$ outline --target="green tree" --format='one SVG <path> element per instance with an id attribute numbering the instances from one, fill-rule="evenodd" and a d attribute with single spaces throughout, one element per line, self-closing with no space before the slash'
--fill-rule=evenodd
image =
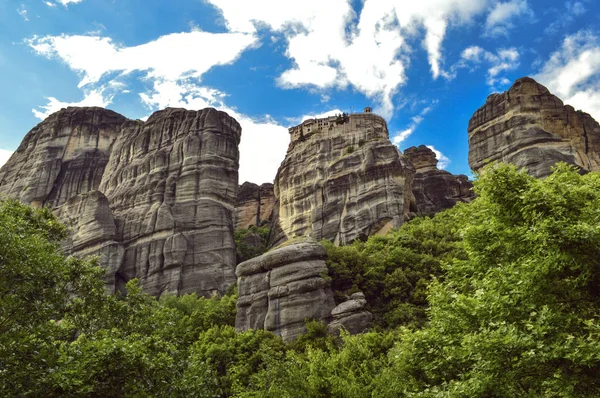
<path id="1" fill-rule="evenodd" d="M 404 335 L 401 342 L 389 353 L 394 365 L 381 385 L 387 391 L 405 391 L 409 396 L 438 397 L 584 397 L 600 396 L 600 210 L 600 174 L 579 175 L 574 168 L 561 164 L 549 178 L 537 180 L 511 166 L 493 164 L 474 185 L 479 197 L 470 206 L 462 208 L 461 232 L 469 258 L 445 264 L 445 279 L 432 282 L 429 293 L 430 322 L 427 328 Z"/>

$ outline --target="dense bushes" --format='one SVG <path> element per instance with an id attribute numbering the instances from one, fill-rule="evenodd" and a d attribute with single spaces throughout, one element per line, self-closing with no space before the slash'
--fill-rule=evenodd
<path id="1" fill-rule="evenodd" d="M 11 201 L 0 203 L 0 396 L 121 397 L 227 397 L 591 397 L 600 396 L 600 175 L 591 173 L 583 177 L 564 165 L 546 180 L 536 180 L 508 166 L 492 166 L 475 185 L 479 197 L 473 203 L 457 207 L 431 219 L 417 219 L 385 237 L 377 237 L 342 248 L 328 246 L 331 282 L 340 295 L 362 289 L 378 319 L 378 330 L 361 335 L 337 338 L 327 335 L 323 324 L 308 323 L 309 334 L 286 346 L 278 337 L 264 331 L 234 332 L 235 291 L 221 298 L 167 297 L 156 300 L 143 294 L 133 280 L 127 286 L 127 296 L 105 296 L 99 276 L 101 271 L 91 262 L 64 258 L 57 247 L 65 232 L 47 210 L 35 210 Z"/>
<path id="2" fill-rule="evenodd" d="M 426 289 L 433 276 L 441 276 L 441 264 L 454 259 L 464 259 L 466 256 L 458 230 L 460 212 L 455 209 L 436 215 L 433 219 L 427 218 L 415 219 L 398 230 L 392 231 L 387 236 L 373 236 L 365 242 L 357 241 L 346 247 L 336 247 L 328 241 L 322 241 L 328 252 L 329 275 L 332 279 L 332 287 L 336 295 L 336 301 L 343 301 L 346 296 L 358 291 L 365 293 L 369 306 L 374 315 L 376 324 L 380 327 L 385 328 L 407 325 L 419 327 L 425 323 L 427 306 Z"/>

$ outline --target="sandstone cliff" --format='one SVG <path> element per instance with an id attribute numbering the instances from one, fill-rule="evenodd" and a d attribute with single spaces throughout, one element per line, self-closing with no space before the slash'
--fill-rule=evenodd
<path id="1" fill-rule="evenodd" d="M 248 182 L 246 182 L 239 187 L 235 207 L 235 229 L 246 229 L 250 226 L 260 226 L 264 224 L 268 224 L 272 219 L 273 209 L 275 204 L 275 200 L 273 184 L 267 183 L 259 185 Z"/>
<path id="2" fill-rule="evenodd" d="M 68 108 L 55 113 L 28 133 L 15 155 L 0 171 L 0 193 L 27 203 L 51 205 L 60 219 L 72 224 L 73 234 L 65 244 L 66 251 L 79 255 L 97 254 L 107 271 L 106 279 L 109 292 L 119 289 L 130 279 L 138 277 L 145 292 L 156 295 L 166 292 L 181 294 L 195 292 L 204 295 L 222 292 L 235 281 L 235 245 L 233 239 L 233 214 L 237 190 L 240 126 L 233 118 L 212 108 L 196 111 L 170 108 L 153 114 L 146 122 L 132 121 L 111 111 L 98 108 Z"/>
<path id="3" fill-rule="evenodd" d="M 272 242 L 277 243 L 294 236 L 309 236 L 317 240 L 328 239 L 337 244 L 346 244 L 355 239 L 386 232 L 391 228 L 400 226 L 409 210 L 409 203 L 404 196 L 409 194 L 413 170 L 399 150 L 389 141 L 387 125 L 384 119 L 369 112 L 321 119 L 311 119 L 296 127 L 290 129 L 291 141 L 285 158 L 276 176 L 274 190 L 278 202 L 275 206 Z"/>
<path id="4" fill-rule="evenodd" d="M 112 146 L 120 132 L 120 127 L 128 119 L 112 111 L 101 108 L 80 108 L 70 107 L 50 116 L 31 130 L 24 138 L 19 147 L 8 162 L 0 170 L 0 195 L 14 198 L 23 202 L 39 206 L 47 204 L 53 207 L 59 206 L 78 194 L 98 189 L 104 170 L 109 158 Z"/>
<path id="5" fill-rule="evenodd" d="M 284 341 L 293 340 L 305 331 L 305 319 L 309 318 L 327 322 L 331 319 L 331 312 L 335 307 L 333 294 L 322 276 L 328 271 L 325 263 L 326 251 L 321 245 L 313 241 L 306 241 L 273 250 L 259 257 L 254 258 L 239 264 L 236 269 L 239 297 L 237 304 L 236 329 L 240 331 L 251 329 L 265 329 L 282 337 Z"/>
<path id="6" fill-rule="evenodd" d="M 434 152 L 426 146 L 422 145 L 421 146 L 407 148 L 404 153 L 416 170 L 411 188 L 415 198 L 415 212 L 419 214 L 431 215 L 452 207 L 457 203 L 462 202 L 469 202 L 474 198 L 474 194 L 472 190 L 472 184 L 465 175 L 454 175 L 446 171 L 437 168 L 438 161 Z"/>
<path id="7" fill-rule="evenodd" d="M 528 173 L 536 177 L 543 177 L 549 175 L 554 164 L 561 161 L 575 165 L 586 171 L 600 171 L 600 125 L 588 114 L 574 109 L 549 92 L 547 88 L 530 78 L 525 77 L 517 80 L 509 90 L 501 94 L 493 94 L 488 97 L 485 105 L 476 111 L 469 123 L 469 164 L 473 170 L 478 171 L 489 161 L 500 161 L 514 164 L 519 167 L 524 167 Z"/>

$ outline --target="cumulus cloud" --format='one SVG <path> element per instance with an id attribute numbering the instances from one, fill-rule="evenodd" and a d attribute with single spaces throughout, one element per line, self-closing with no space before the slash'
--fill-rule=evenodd
<path id="1" fill-rule="evenodd" d="M 192 31 L 162 36 L 156 40 L 137 46 L 127 47 L 117 44 L 107 37 L 80 35 L 70 35 L 35 37 L 28 42 L 32 49 L 41 55 L 51 58 L 55 57 L 63 61 L 72 69 L 81 74 L 80 87 L 99 82 L 102 77 L 114 72 L 125 74 L 135 71 L 147 71 L 147 77 L 175 80 L 185 77 L 199 77 L 214 66 L 229 64 L 236 60 L 241 53 L 255 43 L 255 39 L 252 35 L 241 33 L 212 33 L 200 31 Z M 202 47 L 202 51 L 188 50 Z"/>
<path id="2" fill-rule="evenodd" d="M 566 103 L 591 114 L 595 119 L 600 120 L 600 38 L 595 34 L 585 29 L 565 38 L 558 50 L 552 53 L 548 61 L 542 66 L 541 70 L 534 78 L 546 86 L 551 92 L 559 97 Z"/>
<path id="3" fill-rule="evenodd" d="M 85 93 L 84 97 L 81 101 L 75 102 L 64 102 L 52 97 L 46 98 L 48 99 L 48 103 L 39 107 L 39 109 L 32 109 L 34 116 L 42 121 L 51 114 L 69 106 L 84 106 L 88 107 L 92 106 L 105 107 L 109 105 L 112 101 L 113 96 L 111 95 L 106 96 L 102 90 L 90 90 Z"/>
<path id="4" fill-rule="evenodd" d="M 14 151 L 3 150 L 5 149 L 0 149 L 0 167 L 2 167 L 9 159 L 12 156 L 13 152 Z"/>
<path id="5" fill-rule="evenodd" d="M 482 64 L 486 64 L 488 68 L 487 77 L 487 83 L 492 89 L 496 89 L 498 85 L 506 85 L 511 82 L 503 73 L 514 70 L 519 66 L 519 61 L 520 55 L 516 48 L 499 48 L 495 54 L 478 46 L 471 46 L 462 51 L 459 67 L 475 66 L 476 67 Z"/>
<path id="6" fill-rule="evenodd" d="M 451 160 L 440 151 L 435 148 L 434 146 L 430 145 L 425 145 L 434 152 L 438 161 L 437 167 L 440 169 L 445 169 L 451 162 Z"/>
<path id="7" fill-rule="evenodd" d="M 528 4 L 527 0 L 511 0 L 506 2 L 497 3 L 488 15 L 486 21 L 486 27 L 485 34 L 491 36 L 497 36 L 501 35 L 508 36 L 510 30 L 514 28 L 515 24 L 515 20 L 526 17 L 533 18 L 534 14 Z"/>
<path id="8" fill-rule="evenodd" d="M 279 0 L 259 0 L 251 2 L 242 2 L 234 0 L 206 0 L 221 10 L 227 27 L 232 32 L 253 33 L 265 27 L 284 35 L 288 43 L 286 54 L 294 63 L 292 67 L 281 74 L 277 81 L 282 87 L 291 88 L 307 86 L 322 89 L 337 87 L 341 88 L 351 85 L 362 93 L 378 102 L 375 111 L 385 117 L 390 117 L 394 109 L 392 98 L 397 91 L 406 81 L 406 69 L 409 65 L 411 49 L 407 42 L 425 32 L 421 42 L 427 53 L 433 79 L 440 76 L 451 77 L 443 67 L 443 43 L 447 30 L 452 26 L 468 23 L 472 17 L 485 11 L 487 6 L 495 0 L 425 0 L 400 3 L 394 0 L 365 0 L 361 12 L 357 15 L 347 0 L 306 0 L 302 2 L 283 2 Z"/>

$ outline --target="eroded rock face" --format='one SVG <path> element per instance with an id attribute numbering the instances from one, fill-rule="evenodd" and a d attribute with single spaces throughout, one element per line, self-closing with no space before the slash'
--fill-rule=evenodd
<path id="1" fill-rule="evenodd" d="M 98 108 L 68 108 L 53 114 L 29 133 L 15 154 L 0 171 L 0 193 L 27 203 L 51 205 L 60 219 L 72 224 L 73 234 L 65 244 L 66 252 L 78 255 L 96 254 L 107 271 L 106 281 L 109 292 L 121 289 L 128 280 L 138 277 L 144 290 L 154 296 L 167 292 L 181 294 L 195 292 L 205 296 L 224 291 L 235 282 L 235 246 L 233 238 L 233 214 L 237 190 L 240 126 L 233 118 L 212 108 L 196 111 L 170 108 L 153 114 L 146 122 L 132 121 L 114 112 Z"/>
<path id="2" fill-rule="evenodd" d="M 241 130 L 239 124 L 225 113 L 211 108 L 195 111 L 169 108 L 155 113 L 145 123 L 131 122 L 124 126 L 121 134 L 116 141 L 100 186 L 110 203 L 115 218 L 117 239 L 125 246 L 125 258 L 118 272 L 121 279 L 126 280 L 138 277 L 148 294 L 159 295 L 166 292 L 181 294 L 195 292 L 206 295 L 221 292 L 234 283 L 235 249 L 233 238 L 233 213 L 236 197 L 238 173 L 239 145 Z"/>
<path id="3" fill-rule="evenodd" d="M 478 171 L 490 161 L 500 161 L 514 164 L 520 168 L 524 167 L 531 176 L 544 177 L 551 173 L 551 166 L 560 161 L 575 165 L 586 171 L 600 171 L 600 125 L 588 114 L 574 109 L 549 92 L 547 88 L 530 78 L 525 77 L 517 80 L 509 90 L 501 94 L 493 94 L 488 97 L 485 105 L 476 111 L 469 123 L 469 164 L 473 170 Z"/>
<path id="4" fill-rule="evenodd" d="M 281 336 L 284 341 L 293 340 L 305 331 L 305 319 L 310 318 L 327 322 L 331 319 L 331 312 L 335 306 L 333 295 L 322 275 L 328 271 L 325 263 L 326 251 L 321 245 L 313 241 L 306 241 L 277 249 L 239 264 L 236 269 L 239 298 L 237 303 L 236 330 L 241 331 L 252 329 L 264 329 Z"/>
<path id="5" fill-rule="evenodd" d="M 99 256 L 99 262 L 106 270 L 105 283 L 110 293 L 114 293 L 117 285 L 116 275 L 123 262 L 125 251 L 122 244 L 117 241 L 116 224 L 107 198 L 100 191 L 92 191 L 69 198 L 66 203 L 55 209 L 54 214 L 71 228 L 72 233 L 62 245 L 67 253 L 82 256 Z M 123 283 L 126 281 L 118 281 Z"/>
<path id="6" fill-rule="evenodd" d="M 272 219 L 273 210 L 275 203 L 273 184 L 267 183 L 260 185 L 246 182 L 239 187 L 238 192 L 235 209 L 235 229 L 246 229 L 252 226 L 259 226 L 270 223 Z"/>
<path id="7" fill-rule="evenodd" d="M 271 241 L 275 244 L 294 236 L 309 236 L 317 240 L 328 239 L 337 244 L 346 244 L 355 239 L 386 232 L 393 227 L 398 227 L 403 223 L 405 214 L 409 212 L 409 203 L 404 196 L 409 194 L 413 170 L 399 150 L 389 141 L 385 119 L 371 113 L 363 113 L 337 117 L 307 120 L 301 125 L 290 129 L 291 139 L 288 151 L 275 180 L 275 192 L 278 202 L 274 211 L 274 223 Z"/>
<path id="8" fill-rule="evenodd" d="M 465 175 L 454 175 L 446 171 L 437 168 L 438 161 L 434 152 L 426 146 L 422 145 L 418 147 L 411 147 L 405 150 L 404 154 L 414 166 L 416 171 L 413 179 L 411 188 L 415 199 L 416 213 L 420 214 L 431 215 L 452 207 L 457 203 L 462 202 L 469 202 L 474 198 L 474 194 L 472 190 L 472 184 Z"/>
<path id="9" fill-rule="evenodd" d="M 53 114 L 35 127 L 25 136 L 19 147 L 8 162 L 0 170 L 0 196 L 4 195 L 37 206 L 48 204 L 53 207 L 59 206 L 76 195 L 98 189 L 114 142 L 119 134 L 121 125 L 128 120 L 115 112 L 101 108 L 83 108 L 69 107 Z"/>

